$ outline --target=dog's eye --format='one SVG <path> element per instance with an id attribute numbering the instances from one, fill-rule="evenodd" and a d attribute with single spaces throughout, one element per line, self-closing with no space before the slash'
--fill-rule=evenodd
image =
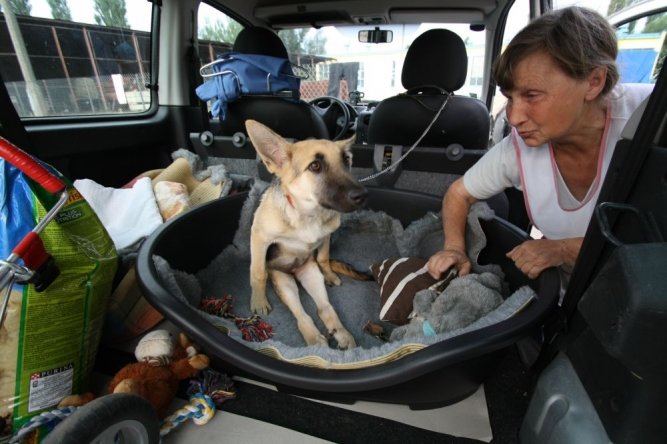
<path id="1" fill-rule="evenodd" d="M 308 167 L 309 170 L 316 173 L 320 172 L 322 168 L 321 162 L 318 160 L 314 160 L 316 161 L 311 162 Z"/>

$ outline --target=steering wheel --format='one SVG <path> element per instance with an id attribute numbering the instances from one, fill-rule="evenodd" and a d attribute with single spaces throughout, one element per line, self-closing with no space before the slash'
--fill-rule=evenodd
<path id="1" fill-rule="evenodd" d="M 333 135 L 331 140 L 338 140 L 345 136 L 352 123 L 352 117 L 350 109 L 347 104 L 337 98 L 329 96 L 323 96 L 313 99 L 309 102 L 315 110 L 323 119 L 330 135 Z"/>

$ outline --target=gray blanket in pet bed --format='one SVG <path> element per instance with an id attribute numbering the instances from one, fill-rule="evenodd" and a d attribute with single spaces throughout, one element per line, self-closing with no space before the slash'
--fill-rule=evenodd
<path id="1" fill-rule="evenodd" d="M 344 277 L 340 287 L 328 287 L 329 297 L 342 322 L 354 337 L 358 346 L 347 351 L 318 346 L 307 346 L 297 328 L 295 319 L 285 305 L 281 303 L 271 287 L 267 284 L 267 295 L 273 309 L 264 319 L 274 329 L 272 338 L 262 342 L 243 341 L 240 332 L 231 319 L 216 316 L 197 310 L 202 317 L 217 326 L 224 326 L 231 337 L 258 351 L 286 361 L 323 368 L 352 369 L 388 362 L 447 338 L 502 321 L 517 312 L 536 295 L 527 285 L 502 300 L 507 292 L 492 285 L 481 285 L 489 280 L 481 277 L 490 275 L 500 282 L 503 277 L 499 266 L 477 264 L 477 256 L 487 243 L 478 220 L 490 218 L 494 213 L 485 203 L 473 205 L 468 221 L 467 238 L 470 258 L 473 262 L 473 275 L 455 279 L 441 294 L 428 290 L 417 292 L 414 304 L 432 304 L 430 312 L 414 318 L 406 325 L 394 329 L 388 343 L 363 331 L 367 321 L 377 321 L 380 310 L 379 285 L 373 281 L 360 282 Z M 427 257 L 442 245 L 441 218 L 433 212 L 403 228 L 399 221 L 382 212 L 362 210 L 343 215 L 341 227 L 332 235 L 331 256 L 364 271 L 372 264 L 390 257 Z M 202 298 L 233 295 L 233 314 L 242 317 L 250 317 L 249 300 L 251 292 L 249 282 L 249 239 L 252 216 L 267 183 L 257 182 L 251 191 L 241 213 L 239 228 L 232 243 L 204 269 L 194 275 L 171 269 L 168 263 L 157 255 L 153 259 L 164 285 L 172 293 L 197 308 Z M 311 298 L 301 289 L 302 304 L 322 332 L 326 333 Z M 430 321 L 428 332 L 423 321 Z M 436 326 L 437 332 L 432 331 L 431 326 Z"/>

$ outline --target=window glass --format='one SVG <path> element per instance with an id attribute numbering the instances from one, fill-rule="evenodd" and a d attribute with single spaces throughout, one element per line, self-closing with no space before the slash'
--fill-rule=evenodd
<path id="1" fill-rule="evenodd" d="M 661 13 L 628 22 L 618 27 L 617 33 L 619 44 L 618 64 L 620 73 L 620 81 L 627 83 L 655 83 L 656 80 L 667 54 L 667 13 Z"/>
<path id="2" fill-rule="evenodd" d="M 219 10 L 205 3 L 201 3 L 198 12 L 198 38 L 199 44 L 198 48 L 200 58 L 203 64 L 213 61 L 221 54 L 230 52 L 237 35 L 243 29 L 242 25 Z"/>
<path id="3" fill-rule="evenodd" d="M 9 10 L 2 9 L 0 16 L 0 71 L 13 103 L 20 117 L 34 117 L 137 113 L 148 111 L 151 105 L 151 95 L 146 85 L 150 84 L 150 46 L 151 2 L 135 0 L 112 0 L 104 2 L 93 0 L 25 0 L 21 1 L 1 1 L 0 5 L 7 5 Z"/>
<path id="4" fill-rule="evenodd" d="M 664 2 L 640 0 L 617 0 L 607 1 L 585 0 L 554 0 L 554 8 L 560 8 L 573 4 L 594 9 L 607 18 L 611 24 L 617 27 L 617 32 L 619 52 L 617 61 L 620 73 L 620 81 L 626 83 L 654 83 L 667 54 L 667 13 L 657 11 L 664 8 Z"/>
<path id="5" fill-rule="evenodd" d="M 318 29 L 310 28 L 291 28 L 278 31 L 278 35 L 284 43 L 292 63 L 300 67 L 299 72 L 309 74 L 301 82 L 301 98 L 306 101 L 323 96 L 332 95 L 347 101 L 350 92 L 358 90 L 367 101 L 377 101 L 405 91 L 400 81 L 403 63 L 408 47 L 417 36 L 431 28 L 446 28 L 458 33 L 465 42 L 469 58 L 483 60 L 485 51 L 485 32 L 471 31 L 467 24 L 437 23 L 426 23 L 409 25 L 388 25 L 381 28 L 393 32 L 393 42 L 379 44 L 359 42 L 358 36 L 359 30 L 367 30 L 371 26 L 326 26 Z M 198 10 L 198 24 L 199 54 L 203 64 L 214 61 L 220 54 L 231 51 L 235 39 L 243 26 L 219 10 L 203 2 Z M 480 68 L 469 74 L 465 85 L 455 93 L 462 95 L 481 96 L 482 85 Z"/>
<path id="6" fill-rule="evenodd" d="M 499 88 L 496 88 L 491 107 L 491 112 L 493 124 L 491 132 L 491 136 L 490 145 L 494 145 L 504 138 L 509 132 L 510 127 L 505 117 L 505 106 L 507 101 L 505 97 L 500 93 Z M 530 17 L 529 7 L 528 2 L 515 2 L 511 8 L 508 17 L 503 36 L 502 52 L 516 34 L 528 24 Z"/>
<path id="7" fill-rule="evenodd" d="M 317 29 L 301 28 L 282 30 L 277 33 L 285 44 L 291 61 L 309 73 L 308 78 L 301 81 L 301 98 L 307 101 L 322 96 L 331 95 L 347 101 L 350 92 L 359 91 L 363 96 L 365 101 L 378 101 L 406 91 L 401 82 L 401 75 L 406 52 L 413 40 L 426 31 L 433 28 L 445 28 L 457 33 L 465 42 L 469 59 L 485 57 L 484 32 L 471 31 L 469 25 L 448 23 L 425 23 L 405 25 L 384 25 L 381 29 L 393 31 L 393 41 L 379 44 L 359 42 L 358 33 L 362 30 L 368 30 L 371 26 L 328 26 Z M 460 95 L 481 96 L 482 85 L 478 78 L 472 78 L 469 71 L 464 87 L 455 92 Z"/>

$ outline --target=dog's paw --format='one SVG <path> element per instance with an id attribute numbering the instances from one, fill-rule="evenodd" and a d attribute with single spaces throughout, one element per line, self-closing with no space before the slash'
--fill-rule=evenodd
<path id="1" fill-rule="evenodd" d="M 317 345 L 321 346 L 328 347 L 328 343 L 327 339 L 323 336 L 317 328 L 312 320 L 308 316 L 301 319 L 297 319 L 297 324 L 298 328 L 302 335 L 305 341 L 308 346 L 313 345 Z"/>
<path id="2" fill-rule="evenodd" d="M 326 285 L 331 286 L 340 286 L 342 282 L 340 278 L 336 273 L 332 272 L 327 272 L 329 273 L 324 273 L 324 276 Z"/>
<path id="3" fill-rule="evenodd" d="M 304 336 L 307 345 L 316 345 L 329 348 L 329 345 L 327 339 L 321 334 L 318 331 L 317 333 L 313 335 L 309 335 L 309 337 Z"/>
<path id="4" fill-rule="evenodd" d="M 336 329 L 331 334 L 338 343 L 338 348 L 344 350 L 350 349 L 356 347 L 356 343 L 353 337 L 347 330 L 343 329 Z"/>
<path id="5" fill-rule="evenodd" d="M 266 297 L 261 298 L 252 296 L 251 298 L 250 307 L 252 312 L 259 315 L 266 315 L 270 312 L 272 308 Z"/>

